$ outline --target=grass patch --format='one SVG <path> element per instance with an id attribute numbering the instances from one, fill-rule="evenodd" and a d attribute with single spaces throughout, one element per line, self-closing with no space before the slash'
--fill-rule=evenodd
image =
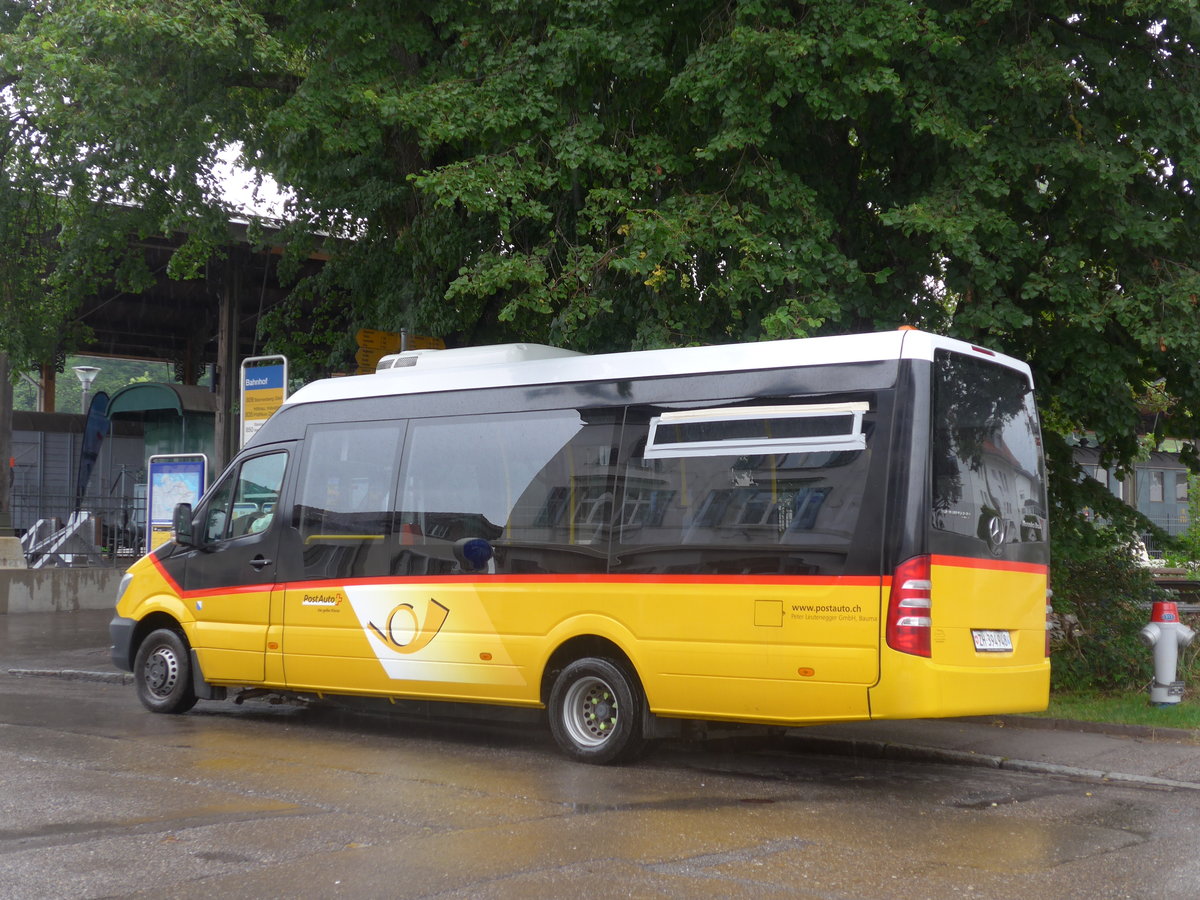
<path id="1" fill-rule="evenodd" d="M 1099 693 L 1095 692 L 1055 692 L 1051 694 L 1048 711 L 1033 716 L 1112 724 L 1137 725 L 1195 730 L 1200 729 L 1200 700 L 1193 691 L 1188 691 L 1181 702 L 1169 707 L 1155 707 L 1150 704 L 1148 692 Z"/>

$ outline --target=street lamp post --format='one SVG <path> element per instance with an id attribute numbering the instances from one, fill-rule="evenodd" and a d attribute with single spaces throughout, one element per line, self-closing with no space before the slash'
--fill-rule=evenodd
<path id="1" fill-rule="evenodd" d="M 88 402 L 90 387 L 101 370 L 94 366 L 81 365 L 72 367 L 81 384 L 82 391 L 81 400 L 81 413 L 86 414 L 88 410 Z"/>

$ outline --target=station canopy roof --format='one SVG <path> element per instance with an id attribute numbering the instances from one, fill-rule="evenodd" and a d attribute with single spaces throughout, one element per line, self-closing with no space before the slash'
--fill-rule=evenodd
<path id="1" fill-rule="evenodd" d="M 155 280 L 144 292 L 133 294 L 115 290 L 101 291 L 85 300 L 77 314 L 79 322 L 91 332 L 88 340 L 71 348 L 71 352 L 108 356 L 188 362 L 196 375 L 203 365 L 218 362 L 218 338 L 223 302 L 236 297 L 236 310 L 230 336 L 232 359 L 262 354 L 263 350 L 257 330 L 260 317 L 285 299 L 291 287 L 279 284 L 276 267 L 281 254 L 279 248 L 253 246 L 248 239 L 245 224 L 231 223 L 229 240 L 223 251 L 223 258 L 206 266 L 201 278 L 179 281 L 166 275 L 169 261 L 183 243 L 183 235 L 130 240 L 143 254 Z M 302 274 L 312 274 L 323 265 L 325 254 L 315 252 L 302 268 Z"/>
<path id="2" fill-rule="evenodd" d="M 109 400 L 108 416 L 156 411 L 173 411 L 181 416 L 190 413 L 215 415 L 217 407 L 217 396 L 206 387 L 158 383 L 139 383 L 126 386 L 115 392 Z"/>

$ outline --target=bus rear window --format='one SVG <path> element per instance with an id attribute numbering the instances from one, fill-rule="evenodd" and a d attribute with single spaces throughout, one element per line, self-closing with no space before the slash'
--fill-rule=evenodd
<path id="1" fill-rule="evenodd" d="M 1001 365 L 939 349 L 934 360 L 933 461 L 932 523 L 934 531 L 968 540 L 958 551 L 967 553 L 971 542 L 995 556 L 1002 556 L 1011 545 L 1045 542 L 1047 537 L 1044 476 L 1038 420 L 1031 387 L 1022 373 Z"/>

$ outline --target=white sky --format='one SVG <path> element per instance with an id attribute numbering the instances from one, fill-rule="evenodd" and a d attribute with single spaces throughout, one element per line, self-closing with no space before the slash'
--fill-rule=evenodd
<path id="1" fill-rule="evenodd" d="M 226 147 L 219 155 L 219 163 L 215 171 L 223 185 L 222 197 L 244 213 L 279 219 L 284 217 L 286 203 L 291 194 L 281 190 L 276 182 L 268 176 L 263 178 L 261 185 L 256 184 L 255 173 L 241 165 L 238 159 L 242 149 L 240 143 Z"/>

